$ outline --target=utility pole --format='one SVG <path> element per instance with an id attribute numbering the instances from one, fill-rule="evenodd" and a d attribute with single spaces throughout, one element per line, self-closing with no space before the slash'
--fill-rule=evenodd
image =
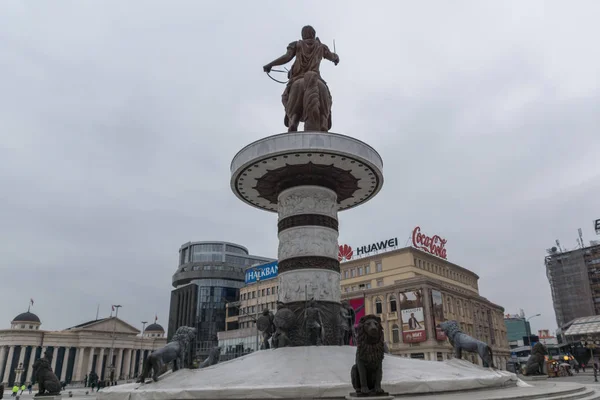
<path id="1" fill-rule="evenodd" d="M 114 353 L 114 346 L 116 338 L 116 326 L 118 315 L 119 308 L 123 307 L 120 305 L 113 305 L 112 307 L 116 309 L 115 317 L 114 321 L 112 337 L 112 341 L 110 355 L 110 359 L 109 357 L 110 362 L 109 366 L 110 372 L 109 376 L 111 377 L 111 384 L 115 381 L 114 370 L 115 372 Z"/>
<path id="2" fill-rule="evenodd" d="M 256 298 L 257 298 L 255 314 L 256 339 L 256 349 L 258 352 L 259 348 L 259 333 L 257 321 L 258 321 L 259 302 L 260 292 L 260 271 L 256 268 L 255 268 L 257 289 L 257 294 Z"/>
<path id="3" fill-rule="evenodd" d="M 141 321 L 141 322 L 143 325 L 142 333 L 141 337 L 140 346 L 140 355 L 139 374 L 141 374 L 143 366 L 143 344 L 145 328 L 147 321 Z"/>

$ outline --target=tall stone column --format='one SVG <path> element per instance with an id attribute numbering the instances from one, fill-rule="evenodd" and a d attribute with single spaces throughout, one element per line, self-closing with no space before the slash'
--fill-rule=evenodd
<path id="1" fill-rule="evenodd" d="M 85 372 L 85 374 L 90 374 L 90 372 L 92 372 L 93 361 L 93 357 L 95 352 L 95 348 L 94 347 L 90 347 L 89 349 L 88 362 L 87 369 Z"/>
<path id="2" fill-rule="evenodd" d="M 7 382 L 8 384 L 9 375 L 10 377 L 11 368 L 13 368 L 12 364 L 12 360 L 14 353 L 15 346 L 13 345 L 14 346 L 9 346 L 9 348 L 6 365 L 5 367 L 4 376 L 2 382 L 6 384 Z"/>
<path id="3" fill-rule="evenodd" d="M 1 369 L 4 366 L 6 357 L 7 347 L 8 346 L 0 346 L 0 375 L 1 373 L 3 377 L 3 372 Z"/>
<path id="4" fill-rule="evenodd" d="M 101 348 L 99 354 L 97 358 L 96 371 L 96 372 L 101 380 L 102 377 L 103 369 L 103 366 L 104 348 Z"/>
<path id="5" fill-rule="evenodd" d="M 124 379 L 128 379 L 130 374 L 131 362 L 131 357 L 132 349 L 125 349 L 125 356 L 123 370 L 123 375 Z"/>
<path id="6" fill-rule="evenodd" d="M 21 346 L 21 349 L 17 366 L 21 366 L 24 362 L 25 357 L 27 348 L 27 346 Z M 19 385 L 24 378 L 27 378 L 22 375 L 24 373 L 21 373 L 21 375 L 17 377 L 16 375 L 15 378 L 19 378 L 19 383 L 18 381 Z M 24 364 L 22 367 L 25 368 Z"/>
<path id="7" fill-rule="evenodd" d="M 38 348 L 37 346 L 32 346 L 32 348 L 30 356 L 29 363 L 27 367 L 26 382 L 30 382 L 32 381 L 33 373 L 33 363 L 35 362 L 35 358 L 36 352 Z"/>
<path id="8" fill-rule="evenodd" d="M 55 345 L 52 356 L 52 360 L 51 367 L 53 372 L 55 372 L 56 371 L 56 367 L 58 356 L 59 351 L 60 347 L 56 346 Z"/>
<path id="9" fill-rule="evenodd" d="M 65 347 L 65 350 L 63 356 L 62 364 L 60 382 L 64 382 L 66 378 L 69 356 L 71 350 L 69 347 Z"/>
<path id="10" fill-rule="evenodd" d="M 122 371 L 122 366 L 123 350 L 124 349 L 121 348 L 117 349 L 117 356 L 116 363 L 115 368 L 116 366 L 115 373 L 115 380 L 119 380 L 121 376 Z"/>
<path id="11" fill-rule="evenodd" d="M 278 307 L 278 313 L 283 309 L 291 310 L 294 316 L 287 331 L 293 346 L 301 346 L 314 342 L 308 338 L 319 331 L 319 324 L 324 328 L 322 343 L 326 345 L 339 345 L 340 280 L 338 252 L 338 212 L 359 206 L 375 196 L 383 185 L 382 160 L 378 153 L 365 143 L 350 137 L 333 133 L 304 131 L 285 133 L 264 138 L 248 145 L 235 156 L 231 164 L 231 187 L 236 196 L 246 203 L 263 210 L 278 213 L 279 299 L 286 307 Z M 312 333 L 307 328 L 307 322 L 319 321 Z"/>
<path id="12" fill-rule="evenodd" d="M 83 360 L 85 356 L 85 347 L 79 347 L 81 348 L 77 348 L 76 359 L 74 371 L 74 375 L 73 380 L 77 382 L 81 381 L 83 380 L 83 376 L 86 376 L 82 373 L 83 361 Z"/>

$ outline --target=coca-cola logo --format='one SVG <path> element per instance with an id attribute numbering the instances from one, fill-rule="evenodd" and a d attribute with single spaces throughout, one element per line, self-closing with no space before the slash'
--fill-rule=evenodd
<path id="1" fill-rule="evenodd" d="M 339 246 L 338 257 L 338 261 L 346 260 L 350 260 L 351 259 L 353 255 L 353 251 L 351 246 L 345 244 Z"/>
<path id="2" fill-rule="evenodd" d="M 418 225 L 413 231 L 412 238 L 413 246 L 417 248 L 444 259 L 448 258 L 447 257 L 447 252 L 445 247 L 447 240 L 442 238 L 436 234 L 432 237 L 422 234 Z"/>

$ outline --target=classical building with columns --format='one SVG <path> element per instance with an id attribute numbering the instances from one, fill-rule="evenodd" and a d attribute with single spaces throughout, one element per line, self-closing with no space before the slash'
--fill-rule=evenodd
<path id="1" fill-rule="evenodd" d="M 366 246 L 356 249 L 346 246 L 346 255 L 340 245 L 340 258 L 346 257 L 350 260 L 340 264 L 342 299 L 350 301 L 352 306 L 362 310 L 356 315 L 377 314 L 382 320 L 385 338 L 392 354 L 407 357 L 441 361 L 452 357 L 452 347 L 436 326 L 444 320 L 456 320 L 464 332 L 490 345 L 494 354 L 494 362 L 497 367 L 505 369 L 510 353 L 504 321 L 504 308 L 491 302 L 480 294 L 478 284 L 479 276 L 467 269 L 414 247 L 397 248 L 397 240 L 389 239 L 394 248 L 389 251 L 374 250 L 376 245 Z M 419 330 L 412 330 L 408 323 L 412 313 L 421 315 Z M 481 365 L 481 360 L 476 355 L 463 353 L 463 357 Z M 359 251 L 362 258 L 354 258 Z"/>
<path id="2" fill-rule="evenodd" d="M 35 383 L 32 367 L 35 360 L 42 357 L 47 350 L 52 354 L 52 369 L 60 380 L 66 382 L 80 382 L 92 371 L 98 374 L 100 380 L 124 380 L 131 379 L 139 374 L 143 360 L 154 350 L 166 345 L 165 330 L 158 324 L 151 324 L 142 332 L 124 321 L 115 317 L 103 318 L 86 322 L 60 331 L 46 331 L 41 329 L 41 322 L 38 316 L 28 311 L 15 317 L 11 323 L 10 329 L 0 330 L 0 375 L 4 384 L 10 386 L 16 383 Z"/>

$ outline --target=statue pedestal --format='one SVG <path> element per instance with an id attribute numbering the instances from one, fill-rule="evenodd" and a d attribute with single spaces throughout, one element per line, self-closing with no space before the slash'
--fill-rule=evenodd
<path id="1" fill-rule="evenodd" d="M 351 393 L 345 398 L 348 400 L 354 400 L 358 399 L 365 400 L 393 400 L 395 396 L 390 396 L 389 393 L 385 393 L 380 395 L 374 396 L 376 395 L 360 395 L 356 393 Z"/>
<path id="2" fill-rule="evenodd" d="M 296 319 L 295 326 L 287 333 L 294 347 L 310 344 L 309 333 L 306 327 L 305 315 L 320 315 L 324 329 L 323 345 L 338 345 L 341 339 L 339 330 L 340 280 L 338 253 L 338 212 L 361 205 L 376 195 L 383 185 L 382 159 L 374 149 L 359 140 L 339 134 L 322 132 L 297 132 L 275 135 L 259 140 L 243 148 L 234 158 L 231 165 L 231 187 L 236 196 L 248 204 L 263 210 L 279 213 L 278 226 L 279 300 L 295 313 Z M 320 312 L 305 312 L 309 299 L 315 299 L 314 307 Z"/>

